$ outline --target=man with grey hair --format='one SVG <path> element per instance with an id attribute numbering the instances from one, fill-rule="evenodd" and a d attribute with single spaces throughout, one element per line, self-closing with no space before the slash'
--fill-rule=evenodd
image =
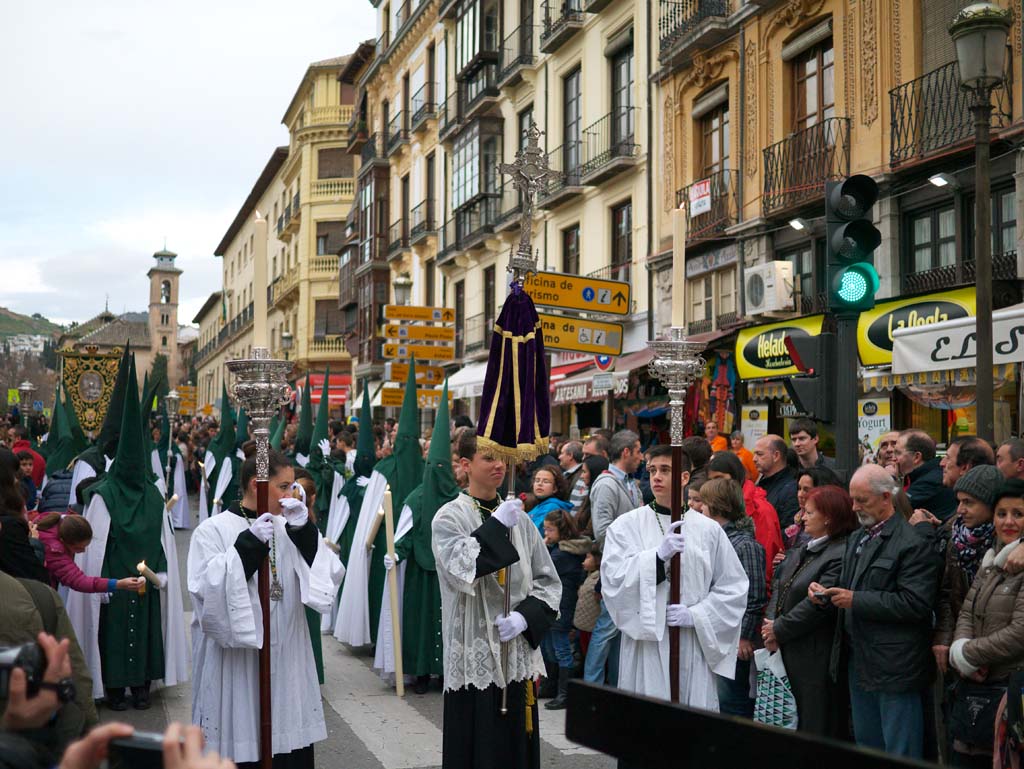
<path id="1" fill-rule="evenodd" d="M 765 491 L 769 503 L 773 505 L 779 518 L 780 527 L 783 531 L 794 522 L 794 518 L 799 509 L 797 479 L 787 465 L 787 445 L 780 435 L 766 434 L 756 441 L 753 453 L 753 461 L 759 473 L 757 485 Z"/>
<path id="2" fill-rule="evenodd" d="M 618 517 L 641 506 L 643 502 L 641 493 L 633 477 L 643 458 L 638 434 L 628 430 L 622 430 L 613 435 L 610 442 L 611 463 L 608 470 L 590 481 L 590 505 L 595 542 L 602 545 L 608 526 Z M 608 684 L 615 685 L 617 681 L 619 632 L 602 602 L 601 611 L 593 630 L 585 661 L 584 678 L 587 682 L 605 683 L 606 669 Z"/>
<path id="3" fill-rule="evenodd" d="M 839 669 L 844 647 L 848 652 L 848 674 L 854 734 L 857 744 L 901 756 L 922 758 L 924 746 L 924 713 L 921 694 L 931 684 L 932 670 L 930 644 L 932 613 L 938 582 L 939 560 L 935 558 L 932 538 L 921 536 L 894 508 L 893 497 L 899 490 L 891 475 L 879 465 L 866 465 L 855 472 L 849 485 L 854 511 L 862 528 L 849 536 L 837 587 L 811 583 L 807 596 L 814 603 L 840 613 L 831 655 L 831 674 L 834 680 L 843 672 Z"/>
<path id="4" fill-rule="evenodd" d="M 558 460 L 566 481 L 566 487 L 569 493 L 569 501 L 573 506 L 573 515 L 577 515 L 587 493 L 587 487 L 582 478 L 583 445 L 577 441 L 568 441 L 562 445 L 558 455 Z"/>

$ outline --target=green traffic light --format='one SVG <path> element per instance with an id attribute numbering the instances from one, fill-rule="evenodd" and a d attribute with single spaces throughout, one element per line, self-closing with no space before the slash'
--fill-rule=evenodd
<path id="1" fill-rule="evenodd" d="M 853 303 L 862 300 L 868 291 L 868 282 L 861 273 L 847 272 L 841 276 L 840 284 L 837 294 L 842 301 L 849 303 Z"/>
<path id="2" fill-rule="evenodd" d="M 836 274 L 833 283 L 833 294 L 843 306 L 854 309 L 867 309 L 874 305 L 874 297 L 878 290 L 880 282 L 878 274 L 873 265 L 866 262 L 860 262 L 844 268 Z"/>

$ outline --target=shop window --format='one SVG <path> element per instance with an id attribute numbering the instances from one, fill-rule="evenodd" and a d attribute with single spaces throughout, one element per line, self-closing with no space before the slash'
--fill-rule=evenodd
<path id="1" fill-rule="evenodd" d="M 911 244 L 909 270 L 916 273 L 956 265 L 956 217 L 955 208 L 951 206 L 909 216 L 909 233 Z"/>
<path id="2" fill-rule="evenodd" d="M 794 81 L 794 104 L 795 130 L 800 130 L 810 127 L 835 116 L 834 75 L 834 53 L 832 40 L 830 38 L 798 55 L 792 62 L 792 69 Z"/>
<path id="3" fill-rule="evenodd" d="M 578 224 L 562 231 L 562 272 L 566 274 L 579 275 L 580 265 L 580 231 Z"/>

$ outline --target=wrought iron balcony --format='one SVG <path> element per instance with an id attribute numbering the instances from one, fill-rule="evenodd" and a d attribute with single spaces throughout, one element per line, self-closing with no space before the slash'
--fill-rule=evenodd
<path id="1" fill-rule="evenodd" d="M 454 91 L 438 106 L 438 137 L 440 141 L 447 141 L 460 128 L 463 122 L 458 91 Z"/>
<path id="2" fill-rule="evenodd" d="M 842 179 L 849 174 L 849 118 L 830 118 L 795 133 L 763 150 L 764 164 L 764 185 L 761 208 L 766 217 L 814 200 L 821 201 L 826 181 Z"/>
<path id="3" fill-rule="evenodd" d="M 730 13 L 729 0 L 660 0 L 659 24 L 660 55 L 662 60 L 677 56 L 684 56 L 699 44 L 703 48 L 711 47 L 722 41 L 728 33 L 727 20 Z"/>
<path id="4" fill-rule="evenodd" d="M 471 357 L 479 355 L 486 356 L 490 334 L 494 322 L 494 318 L 487 318 L 483 312 L 466 318 L 464 324 L 464 355 Z"/>
<path id="5" fill-rule="evenodd" d="M 458 251 L 458 242 L 456 232 L 456 221 L 454 217 L 445 222 L 443 227 L 438 230 L 438 247 L 436 261 L 437 266 L 444 265 L 450 261 Z"/>
<path id="6" fill-rule="evenodd" d="M 585 18 L 581 0 L 544 0 L 542 4 L 543 12 L 543 23 L 540 35 L 540 50 L 545 53 L 553 53 L 578 32 L 583 26 Z"/>
<path id="7" fill-rule="evenodd" d="M 575 196 L 582 193 L 583 187 L 581 180 L 582 158 L 582 141 L 578 140 L 568 142 L 548 153 L 548 160 L 549 168 L 557 173 L 555 177 L 548 181 L 546 189 L 539 195 L 538 206 L 547 209 L 553 209 Z"/>
<path id="8" fill-rule="evenodd" d="M 587 277 L 630 282 L 632 262 L 620 262 L 622 263 L 613 264 L 600 268 L 587 274 Z"/>
<path id="9" fill-rule="evenodd" d="M 474 73 L 459 84 L 462 98 L 463 114 L 463 119 L 467 122 L 475 118 L 494 113 L 499 115 L 498 100 L 500 93 L 497 83 L 497 76 L 498 68 L 496 63 L 489 63 L 478 69 Z"/>
<path id="10" fill-rule="evenodd" d="M 739 323 L 740 317 L 737 312 L 731 312 L 729 313 L 724 313 L 716 317 L 716 326 L 720 329 Z"/>
<path id="11" fill-rule="evenodd" d="M 350 124 L 348 130 L 348 142 L 346 150 L 348 154 L 353 155 L 359 154 L 366 142 L 368 137 L 366 120 L 364 116 L 354 113 L 359 118 Z"/>
<path id="12" fill-rule="evenodd" d="M 383 135 L 375 132 L 368 137 L 360 152 L 361 164 L 358 173 L 361 177 L 368 170 L 372 168 L 376 165 L 388 165 L 387 159 L 384 153 L 383 140 Z"/>
<path id="13" fill-rule="evenodd" d="M 455 232 L 459 250 L 466 250 L 482 246 L 487 236 L 493 233 L 500 202 L 500 198 L 496 195 L 490 195 L 480 198 L 474 203 L 455 212 Z"/>
<path id="14" fill-rule="evenodd" d="M 635 116 L 633 107 L 622 107 L 607 114 L 583 131 L 584 153 L 584 161 L 581 171 L 581 183 L 588 185 L 595 185 L 623 171 L 635 166 L 638 146 L 635 141 L 634 128 L 634 120 Z"/>
<path id="15" fill-rule="evenodd" d="M 687 243 L 694 243 L 723 236 L 727 228 L 738 222 L 738 171 L 723 170 L 712 174 L 708 177 L 678 190 L 676 194 L 676 206 L 685 210 L 687 223 Z M 698 185 L 706 182 L 709 186 L 710 210 L 691 216 L 690 194 Z"/>
<path id="16" fill-rule="evenodd" d="M 403 218 L 398 220 L 390 225 L 388 239 L 388 258 L 390 259 L 408 249 L 409 245 L 409 233 L 407 220 Z"/>
<path id="17" fill-rule="evenodd" d="M 688 322 L 687 327 L 687 335 L 690 336 L 711 332 L 714 325 L 712 319 L 708 318 Z"/>
<path id="18" fill-rule="evenodd" d="M 827 294 L 824 292 L 810 295 L 799 295 L 799 307 L 801 314 L 806 315 L 824 312 L 827 310 Z"/>
<path id="19" fill-rule="evenodd" d="M 963 259 L 954 264 L 923 271 L 903 270 L 903 293 L 912 294 L 949 289 L 953 287 L 972 285 L 976 283 L 975 261 L 971 259 Z M 1018 281 L 1017 258 L 1016 250 L 992 256 L 992 280 L 1011 281 Z"/>
<path id="20" fill-rule="evenodd" d="M 434 216 L 433 212 L 435 205 L 434 200 L 428 199 L 418 204 L 411 210 L 410 217 L 411 226 L 409 232 L 409 244 L 414 245 L 424 239 L 435 231 Z"/>
<path id="21" fill-rule="evenodd" d="M 386 150 L 389 157 L 391 155 L 403 145 L 407 144 L 409 140 L 409 132 L 404 111 L 399 111 L 390 118 L 387 130 Z"/>
<path id="22" fill-rule="evenodd" d="M 535 60 L 533 42 L 534 30 L 532 16 L 525 19 L 520 26 L 504 39 L 502 46 L 498 75 L 498 83 L 500 87 L 512 87 L 521 82 L 523 69 L 532 66 Z"/>
<path id="23" fill-rule="evenodd" d="M 435 108 L 433 98 L 433 84 L 423 84 L 411 98 L 411 111 L 410 128 L 412 132 L 416 132 L 420 129 L 425 127 L 429 118 L 434 117 L 435 113 Z"/>
<path id="24" fill-rule="evenodd" d="M 970 110 L 972 97 L 969 92 L 961 90 L 958 62 L 954 61 L 890 91 L 891 119 L 891 140 L 890 161 L 892 166 L 919 161 L 959 145 L 966 147 L 972 145 L 974 138 L 973 117 Z M 994 103 L 992 126 L 995 131 L 1004 128 L 1012 122 L 1011 90 L 1003 86 L 993 92 Z"/>

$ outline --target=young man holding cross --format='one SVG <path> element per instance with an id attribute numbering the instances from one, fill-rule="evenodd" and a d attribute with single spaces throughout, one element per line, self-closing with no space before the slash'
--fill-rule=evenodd
<path id="1" fill-rule="evenodd" d="M 538 645 L 558 612 L 562 586 L 543 540 L 518 500 L 501 501 L 499 490 L 505 475 L 505 461 L 477 448 L 476 434 L 464 433 L 458 442 L 458 462 L 470 480 L 466 491 L 440 508 L 432 521 L 432 546 L 441 588 L 444 667 L 443 769 L 533 769 L 540 766 L 539 733 L 534 678 L 545 671 Z M 510 575 L 511 612 L 504 616 L 504 574 Z M 502 666 L 502 643 L 508 643 L 507 678 Z M 507 714 L 501 714 L 502 690 L 506 688 Z"/>
<path id="2" fill-rule="evenodd" d="M 202 522 L 193 533 L 188 556 L 188 588 L 193 600 L 193 722 L 202 727 L 207 746 L 245 766 L 256 767 L 259 759 L 259 690 L 258 657 L 264 635 L 257 585 L 259 564 L 270 557 L 271 690 L 274 769 L 313 769 L 313 743 L 327 738 L 304 604 L 322 613 L 329 612 L 345 569 L 338 558 L 326 545 L 309 517 L 305 503 L 289 496 L 295 477 L 289 460 L 278 451 L 269 452 L 268 512 L 257 512 L 257 460 L 255 454 L 242 462 L 240 484 L 244 496 L 221 513 Z"/>
<path id="3" fill-rule="evenodd" d="M 622 689 L 666 700 L 670 698 L 669 653 L 669 627 L 680 628 L 680 704 L 718 712 L 715 673 L 732 679 L 749 584 L 741 563 L 721 526 L 695 510 L 684 511 L 682 521 L 671 523 L 672 448 L 658 445 L 648 451 L 648 468 L 655 501 L 619 516 L 607 529 L 601 567 L 601 595 L 606 608 L 622 634 L 618 686 Z M 680 555 L 681 603 L 669 605 L 670 558 Z M 684 454 L 683 486 L 689 482 L 689 463 Z"/>

